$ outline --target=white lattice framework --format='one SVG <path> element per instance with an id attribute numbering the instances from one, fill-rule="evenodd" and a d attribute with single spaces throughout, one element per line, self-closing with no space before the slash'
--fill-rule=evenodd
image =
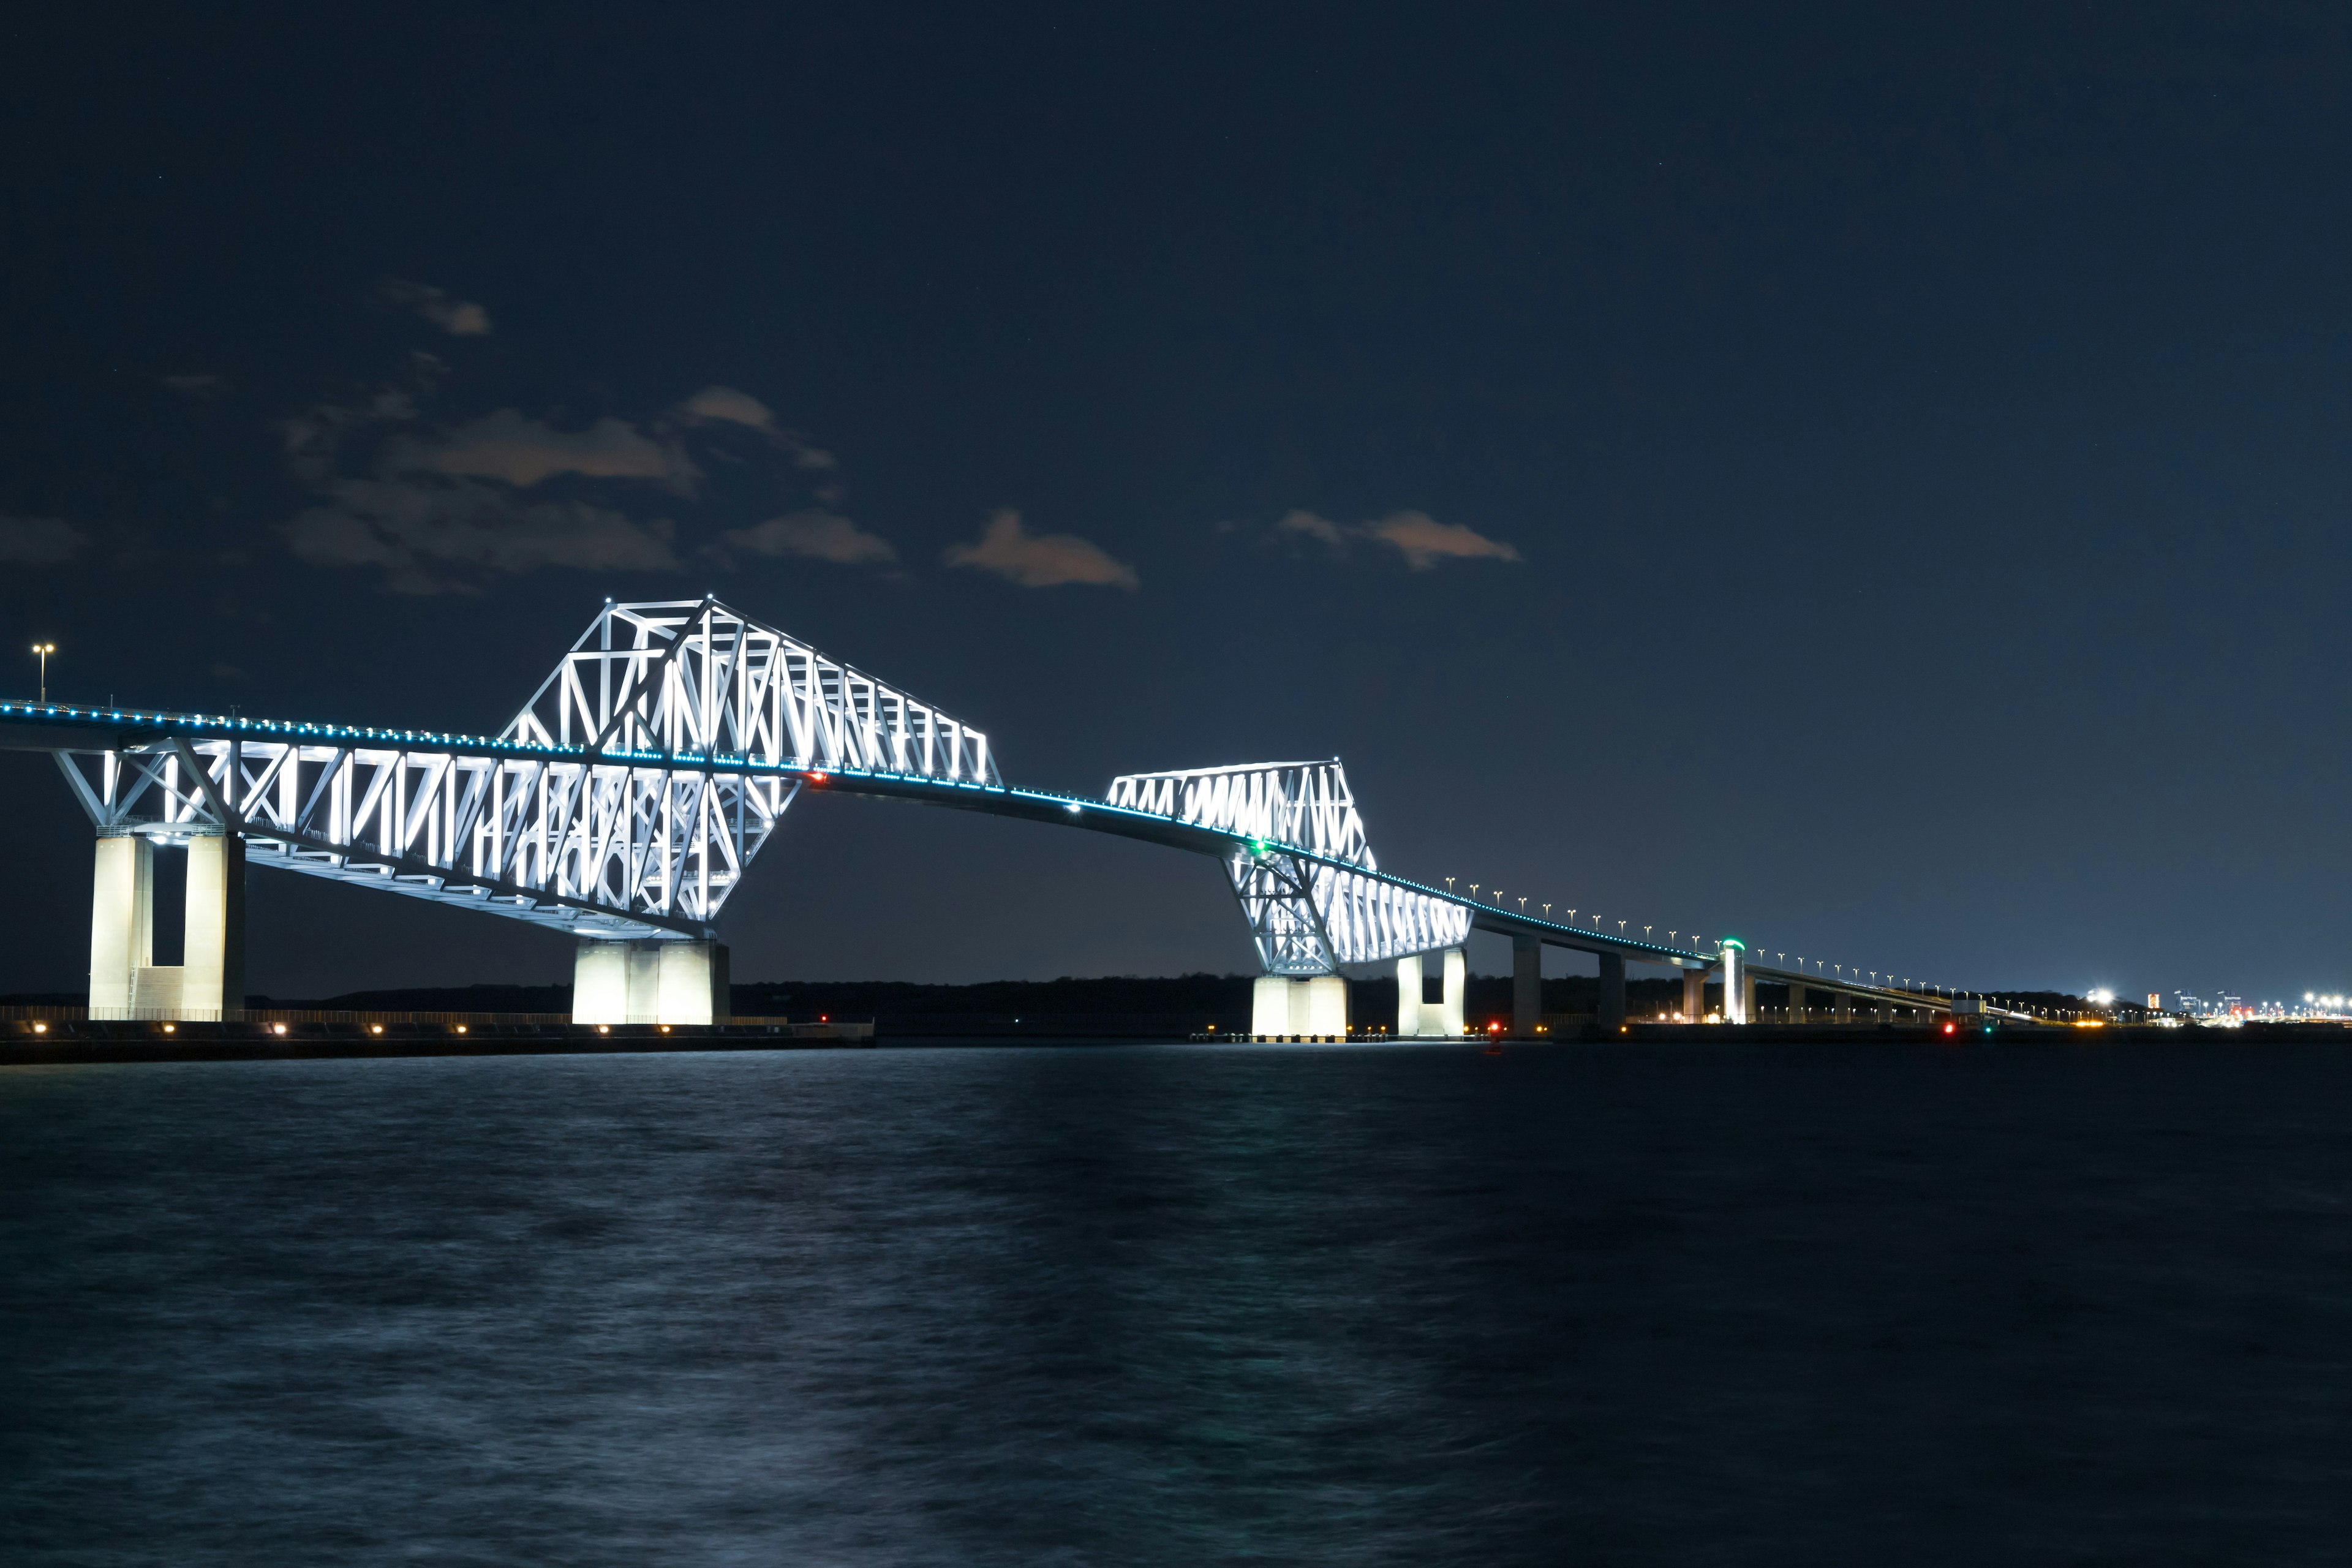
<path id="1" fill-rule="evenodd" d="M 1471 915 L 1465 905 L 1376 877 L 1377 866 L 1339 758 L 1328 761 L 1249 764 L 1120 776 L 1113 781 L 1106 797 L 1108 803 L 1245 837 L 1226 860 L 1227 875 L 1268 974 L 1328 975 L 1343 963 L 1369 963 L 1459 944 L 1466 939 Z"/>
<path id="2" fill-rule="evenodd" d="M 715 916 L 809 776 L 845 769 L 983 788 L 1000 784 L 985 735 L 872 678 L 710 600 L 607 605 L 515 720 L 496 739 L 316 725 L 257 724 L 250 737 L 158 735 L 152 743 L 58 758 L 101 835 L 136 832 L 163 839 L 236 831 L 257 861 L 603 937 L 709 937 Z"/>

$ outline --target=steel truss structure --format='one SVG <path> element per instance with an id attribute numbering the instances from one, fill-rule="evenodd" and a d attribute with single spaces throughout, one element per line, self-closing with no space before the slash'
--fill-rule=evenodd
<path id="1" fill-rule="evenodd" d="M 520 919 L 589 937 L 709 939 L 719 910 L 807 779 L 838 769 L 1001 790 L 986 735 L 898 689 L 710 600 L 607 605 L 533 697 L 497 739 L 307 725 L 258 725 L 249 736 L 137 735 L 103 752 L 58 752 L 58 761 L 101 836 L 134 833 L 163 840 L 235 831 L 257 862 Z"/>
<path id="2" fill-rule="evenodd" d="M 1266 973 L 1298 977 L 1336 973 L 1339 964 L 1374 963 L 1460 944 L 1467 939 L 1472 911 L 1463 904 L 1372 875 L 1378 868 L 1339 759 L 1322 762 L 1271 763 L 1119 776 L 1106 792 L 1108 803 L 1244 837 L 1225 861 L 1226 873 Z"/>

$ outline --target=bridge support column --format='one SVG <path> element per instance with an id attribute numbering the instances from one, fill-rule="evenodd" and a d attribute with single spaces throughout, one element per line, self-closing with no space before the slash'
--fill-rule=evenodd
<path id="1" fill-rule="evenodd" d="M 1743 963 L 1741 967 L 1740 985 L 1741 1011 L 1738 1022 L 1750 1025 L 1758 1021 L 1756 999 L 1757 983 L 1755 976 Z"/>
<path id="2" fill-rule="evenodd" d="M 1705 1005 L 1705 989 L 1707 973 L 1705 969 L 1685 968 L 1682 972 L 1684 994 L 1681 1011 L 1685 1022 L 1703 1022 L 1706 1015 Z"/>
<path id="3" fill-rule="evenodd" d="M 119 834 L 96 840 L 93 888 L 89 1015 L 93 1019 L 155 1018 L 185 1021 L 217 1021 L 241 1011 L 244 1004 L 244 842 L 234 835 L 215 834 L 188 840 L 183 963 L 157 966 L 152 961 L 154 846 L 142 836 Z"/>
<path id="4" fill-rule="evenodd" d="M 644 1024 L 707 1025 L 727 1021 L 731 1013 L 729 949 L 720 942 L 685 941 L 619 941 L 582 938 L 576 952 L 572 1021 L 581 1024 Z"/>
<path id="5" fill-rule="evenodd" d="M 1753 984 L 1748 970 L 1744 945 L 1733 938 L 1725 938 L 1720 948 L 1720 961 L 1724 994 L 1722 1015 L 1726 1024 L 1742 1026 L 1749 1022 L 1752 1015 Z"/>
<path id="6" fill-rule="evenodd" d="M 1394 1035 L 1400 1038 L 1415 1038 L 1421 1032 L 1424 986 L 1423 960 L 1421 954 L 1412 954 L 1397 960 L 1398 1014 Z"/>
<path id="7" fill-rule="evenodd" d="M 1789 999 L 1787 1008 L 1787 1022 L 1794 1024 L 1804 1023 L 1807 1003 L 1806 988 L 1801 984 L 1791 981 L 1789 985 Z"/>
<path id="8" fill-rule="evenodd" d="M 1535 1038 L 1541 1020 L 1541 942 L 1538 937 L 1514 934 L 1513 1015 L 1512 1036 L 1517 1038 Z"/>
<path id="9" fill-rule="evenodd" d="M 1461 946 L 1444 949 L 1443 961 L 1444 1000 L 1441 1005 L 1436 1033 L 1449 1037 L 1460 1037 L 1465 1033 L 1466 952 Z M 1424 1029 L 1429 1023 L 1424 1011 Z"/>
<path id="10" fill-rule="evenodd" d="M 1298 978 L 1262 974 L 1254 984 L 1252 1034 L 1271 1037 L 1344 1037 L 1348 1029 L 1346 981 L 1337 974 Z"/>
<path id="11" fill-rule="evenodd" d="M 1837 1021 L 1843 1023 L 1852 1022 L 1853 1016 L 1853 1000 L 1850 994 L 1841 992 L 1835 994 L 1834 1016 Z"/>
<path id="12" fill-rule="evenodd" d="M 1621 952 L 1606 952 L 1600 954 L 1599 997 L 1599 1024 L 1604 1031 L 1618 1031 L 1624 1026 L 1626 1016 L 1625 960 Z"/>
<path id="13" fill-rule="evenodd" d="M 88 1007 L 91 1019 L 125 1019 L 132 1017 L 138 976 L 152 963 L 152 847 L 144 837 L 134 836 L 100 837 L 96 842 Z"/>

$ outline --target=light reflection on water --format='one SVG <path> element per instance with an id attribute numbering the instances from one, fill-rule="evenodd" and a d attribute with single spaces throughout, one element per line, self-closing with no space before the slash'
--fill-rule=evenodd
<path id="1" fill-rule="evenodd" d="M 12 1563 L 432 1563 L 1987 1562 L 2332 1561 L 2350 1518 L 2352 1279 L 2352 1064 L 2321 1050 L 2204 1047 L 1946 1051 L 1839 1044 L 1807 1047 L 1059 1047 L 153 1066 L 0 1070 L 0 1521 Z"/>

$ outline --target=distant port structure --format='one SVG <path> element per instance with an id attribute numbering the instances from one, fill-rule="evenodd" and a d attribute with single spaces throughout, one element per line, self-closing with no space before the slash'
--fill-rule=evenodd
<path id="1" fill-rule="evenodd" d="M 1462 1037 L 1470 931 L 1506 936 L 1514 948 L 1512 1033 L 1541 1030 L 1541 952 L 1549 946 L 1596 955 L 1601 1028 L 1624 1028 L 1627 964 L 1679 973 L 1685 1019 L 1704 1017 L 1708 987 L 1719 985 L 1721 1022 L 1754 1022 L 1758 982 L 1789 987 L 1787 1016 L 1805 1017 L 1816 1000 L 1833 1016 L 1996 1012 L 1985 1002 L 1900 976 L 1750 954 L 1738 938 L 1628 932 L 1625 921 L 1509 902 L 1498 890 L 1428 885 L 1380 868 L 1339 760 L 1251 763 L 1121 774 L 1097 797 L 1007 784 L 988 734 L 708 595 L 700 600 L 605 603 L 571 649 L 497 736 L 39 701 L 0 701 L 0 750 L 50 752 L 96 833 L 88 1016 L 100 1019 L 234 1020 L 244 1005 L 244 868 L 258 865 L 544 926 L 576 939 L 572 1019 L 577 1024 L 710 1025 L 727 1017 L 730 964 L 715 921 L 793 805 L 827 793 L 897 800 L 1139 839 L 1217 861 L 1249 929 L 1262 972 L 1253 993 L 1253 1032 L 1278 1037 L 1349 1034 L 1343 966 L 1395 965 L 1398 1037 Z M 167 846 L 187 853 L 184 963 L 153 963 L 154 853 Z"/>

